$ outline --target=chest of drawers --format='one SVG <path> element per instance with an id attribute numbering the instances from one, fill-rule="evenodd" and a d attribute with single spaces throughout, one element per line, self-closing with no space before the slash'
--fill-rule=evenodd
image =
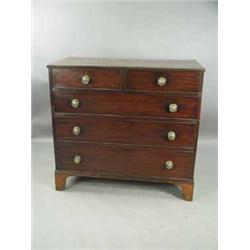
<path id="1" fill-rule="evenodd" d="M 55 177 L 56 190 L 64 189 L 67 176 L 79 176 L 152 182 L 170 183 L 179 187 L 185 200 L 192 200 L 194 184 L 193 180 L 199 125 L 202 88 L 204 69 L 196 60 L 123 60 L 103 59 L 67 58 L 48 66 L 49 74 L 51 105 L 55 159 L 56 164 Z"/>

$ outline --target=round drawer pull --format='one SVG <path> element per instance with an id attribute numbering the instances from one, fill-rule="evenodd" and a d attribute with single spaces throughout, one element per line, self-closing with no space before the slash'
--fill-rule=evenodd
<path id="1" fill-rule="evenodd" d="M 176 139 L 176 133 L 173 131 L 169 131 L 167 134 L 167 136 L 168 140 L 173 141 Z"/>
<path id="2" fill-rule="evenodd" d="M 86 85 L 90 83 L 91 79 L 89 75 L 85 74 L 87 75 L 83 75 L 81 79 L 81 82 Z"/>
<path id="3" fill-rule="evenodd" d="M 81 132 L 81 128 L 77 126 L 73 127 L 72 131 L 73 135 L 78 136 Z"/>
<path id="4" fill-rule="evenodd" d="M 178 105 L 174 103 L 173 103 L 169 105 L 169 111 L 173 113 L 178 111 Z"/>
<path id="5" fill-rule="evenodd" d="M 81 155 L 74 155 L 73 159 L 73 163 L 79 165 L 81 163 L 82 159 Z"/>
<path id="6" fill-rule="evenodd" d="M 174 168 L 174 164 L 173 161 L 169 160 L 165 162 L 165 168 L 166 170 L 170 170 Z"/>
<path id="7" fill-rule="evenodd" d="M 165 84 L 166 86 L 167 80 L 165 77 L 159 77 L 157 80 L 157 85 L 161 87 L 163 87 Z"/>
<path id="8" fill-rule="evenodd" d="M 78 108 L 80 105 L 80 101 L 77 99 L 72 99 L 71 102 L 71 106 L 74 108 Z"/>

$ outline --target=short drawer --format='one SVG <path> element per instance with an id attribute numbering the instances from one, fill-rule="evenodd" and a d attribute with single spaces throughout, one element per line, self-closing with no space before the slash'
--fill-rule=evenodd
<path id="1" fill-rule="evenodd" d="M 121 70 L 117 69 L 103 69 L 85 68 L 80 69 L 53 69 L 53 86 L 58 87 L 63 87 L 87 89 L 121 89 L 122 77 Z"/>
<path id="2" fill-rule="evenodd" d="M 79 92 L 75 91 L 61 91 L 53 91 L 54 97 L 54 110 L 55 112 L 83 114 L 108 114 L 112 115 L 135 116 L 167 117 L 170 118 L 188 118 L 192 119 L 197 118 L 199 99 L 198 97 L 191 97 L 169 96 L 157 95 L 134 93 L 115 92 L 107 91 L 94 91 L 90 92 L 86 91 Z"/>
<path id="3" fill-rule="evenodd" d="M 114 173 L 121 174 L 156 177 L 167 178 L 192 178 L 193 174 L 194 158 L 194 151 L 178 151 L 168 150 L 164 148 L 156 147 L 146 147 L 122 145 L 91 143 L 56 143 L 57 151 L 56 159 L 57 165 L 57 169 L 64 170 L 71 170 L 99 172 Z"/>
<path id="4" fill-rule="evenodd" d="M 158 121 L 153 121 L 131 118 L 91 116 L 86 116 L 82 117 L 55 118 L 55 131 L 56 139 L 61 140 L 89 141 L 94 142 L 106 142 L 115 143 L 136 144 L 157 145 L 176 148 L 174 147 L 194 148 L 195 144 L 196 131 L 197 123 L 189 123 L 185 124 L 181 123 Z"/>
<path id="5" fill-rule="evenodd" d="M 201 88 L 200 84 L 201 80 L 201 76 L 202 72 L 198 71 L 169 70 L 146 70 L 132 69 L 127 71 L 126 78 L 126 87 L 128 90 L 147 91 L 173 91 L 180 92 L 199 92 Z"/>

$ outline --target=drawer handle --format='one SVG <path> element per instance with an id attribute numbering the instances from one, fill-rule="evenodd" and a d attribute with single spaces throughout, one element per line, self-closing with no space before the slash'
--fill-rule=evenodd
<path id="1" fill-rule="evenodd" d="M 81 132 L 81 128 L 77 126 L 73 127 L 72 131 L 73 135 L 78 136 Z"/>
<path id="2" fill-rule="evenodd" d="M 165 162 L 165 168 L 166 170 L 170 170 L 174 168 L 174 164 L 173 161 L 169 160 Z"/>
<path id="3" fill-rule="evenodd" d="M 80 155 L 74 155 L 73 159 L 73 163 L 79 165 L 80 164 L 82 160 L 82 156 Z"/>
<path id="4" fill-rule="evenodd" d="M 169 111 L 173 113 L 178 111 L 178 105 L 174 103 L 171 103 L 169 106 Z"/>
<path id="5" fill-rule="evenodd" d="M 164 77 L 159 77 L 157 81 L 158 86 L 162 87 L 166 85 L 167 81 L 168 80 Z"/>
<path id="6" fill-rule="evenodd" d="M 81 82 L 86 85 L 90 83 L 91 79 L 89 75 L 85 74 L 87 75 L 83 75 L 81 79 Z"/>
<path id="7" fill-rule="evenodd" d="M 78 108 L 80 105 L 80 101 L 77 99 L 72 99 L 71 102 L 71 106 L 74 108 Z"/>
<path id="8" fill-rule="evenodd" d="M 176 139 L 176 133 L 173 131 L 169 131 L 167 134 L 167 136 L 168 140 L 173 141 Z"/>

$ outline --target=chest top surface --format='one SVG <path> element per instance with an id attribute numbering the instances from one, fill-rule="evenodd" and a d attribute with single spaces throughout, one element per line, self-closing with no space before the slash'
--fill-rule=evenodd
<path id="1" fill-rule="evenodd" d="M 114 59 L 94 58 L 67 57 L 69 58 L 62 59 L 56 62 L 48 65 L 48 68 L 67 67 L 115 67 L 122 68 L 120 67 L 131 68 L 155 68 L 184 70 L 190 70 L 205 71 L 201 64 L 195 60 L 145 60 L 139 59 L 141 60 L 129 59 Z"/>

